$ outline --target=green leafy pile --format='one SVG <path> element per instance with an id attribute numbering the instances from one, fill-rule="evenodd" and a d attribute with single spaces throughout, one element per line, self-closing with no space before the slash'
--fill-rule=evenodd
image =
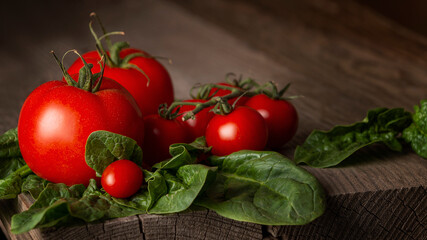
<path id="1" fill-rule="evenodd" d="M 392 150 L 397 151 L 402 151 L 402 141 L 410 143 L 413 150 L 422 157 L 427 158 L 427 101 L 421 101 L 421 106 L 414 106 L 415 111 L 414 115 L 401 108 L 388 109 L 386 108 L 379 108 L 369 111 L 366 118 L 351 125 L 343 126 L 336 126 L 328 131 L 315 130 L 310 134 L 302 145 L 297 147 L 294 156 L 295 163 L 304 163 L 310 166 L 320 168 L 335 166 L 342 162 L 358 150 L 364 147 L 377 143 L 383 143 Z"/>
<path id="2" fill-rule="evenodd" d="M 325 209 L 325 194 L 317 179 L 305 170 L 295 165 L 295 163 L 276 152 L 242 151 L 223 157 L 211 157 L 209 166 L 198 163 L 198 159 L 210 151 L 202 137 L 189 144 L 174 144 L 170 146 L 171 158 L 154 166 L 152 171 L 144 170 L 145 182 L 139 191 L 127 200 L 114 198 L 98 187 L 96 181 L 92 179 L 88 186 L 80 185 L 67 186 L 61 183 L 51 183 L 36 176 L 25 164 L 19 152 L 16 128 L 0 136 L 0 199 L 15 198 L 20 192 L 29 192 L 35 200 L 34 204 L 27 210 L 12 217 L 11 232 L 21 233 L 37 228 L 83 223 L 147 213 L 162 214 L 181 212 L 195 206 L 210 209 L 225 217 L 237 220 L 270 225 L 294 225 L 305 224 L 322 215 Z M 86 163 L 100 175 L 111 162 L 125 158 L 139 164 L 143 161 L 141 148 L 132 139 L 106 131 L 96 131 L 89 136 L 86 147 Z"/>
<path id="3" fill-rule="evenodd" d="M 314 176 L 277 152 L 267 151 L 239 151 L 223 157 L 210 156 L 207 161 L 209 165 L 199 164 L 200 160 L 210 152 L 203 137 L 189 144 L 174 144 L 170 146 L 170 159 L 155 165 L 151 171 L 144 170 L 145 183 L 137 193 L 125 200 L 112 197 L 97 185 L 93 178 L 87 187 L 80 185 L 67 186 L 61 183 L 51 183 L 36 176 L 25 163 L 19 150 L 17 130 L 13 128 L 0 136 L 0 199 L 16 198 L 20 193 L 29 193 L 35 200 L 34 204 L 26 211 L 17 214 L 12 217 L 11 232 L 22 233 L 36 228 L 85 223 L 140 214 L 164 214 L 182 212 L 195 206 L 210 209 L 227 218 L 267 225 L 300 225 L 308 223 L 322 215 L 325 210 L 325 194 L 322 187 Z M 382 143 L 395 151 L 401 151 L 403 141 L 407 142 L 418 155 L 427 158 L 427 101 L 423 100 L 412 114 L 400 108 L 391 109 L 379 108 L 369 111 L 365 119 L 348 126 L 337 126 L 328 131 L 314 130 L 302 145 L 296 148 L 294 159 L 295 163 L 303 163 L 320 168 L 336 166 L 361 148 L 377 143 Z M 113 162 L 120 159 L 127 159 L 141 165 L 143 160 L 143 152 L 134 140 L 114 133 L 103 131 L 96 131 L 89 136 L 86 145 L 86 162 L 100 176 L 106 167 Z"/>

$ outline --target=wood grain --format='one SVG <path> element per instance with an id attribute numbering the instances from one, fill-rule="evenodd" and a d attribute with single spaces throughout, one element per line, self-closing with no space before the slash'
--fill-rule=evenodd
<path id="1" fill-rule="evenodd" d="M 368 110 L 375 107 L 403 107 L 409 110 L 422 99 L 427 99 L 427 39 L 402 27 L 354 1 L 315 0 L 289 1 L 272 0 L 268 1 L 217 0 L 205 1 L 186 0 L 182 1 L 108 1 L 99 6 L 95 2 L 79 7 L 65 4 L 60 6 L 70 11 L 59 14 L 53 4 L 48 7 L 38 6 L 35 14 L 28 10 L 25 16 L 4 12 L 3 16 L 16 21 L 17 26 L 25 27 L 17 18 L 32 19 L 40 24 L 25 32 L 5 28 L 8 39 L 1 38 L 0 79 L 0 132 L 16 126 L 20 107 L 28 94 L 40 83 L 59 78 L 60 73 L 49 53 L 52 48 L 59 54 L 73 47 L 83 52 L 93 48 L 87 28 L 86 14 L 95 9 L 111 30 L 125 30 L 127 39 L 134 46 L 148 50 L 152 55 L 167 56 L 173 60 L 173 65 L 167 65 L 173 79 L 177 98 L 186 98 L 188 89 L 196 82 L 220 82 L 228 71 L 265 81 L 274 80 L 281 86 L 293 82 L 288 95 L 303 95 L 294 102 L 300 116 L 300 126 L 296 136 L 282 151 L 285 156 L 292 157 L 294 146 L 301 144 L 313 129 L 327 129 L 338 124 L 348 124 L 362 119 Z M 326 214 L 306 226 L 264 226 L 233 221 L 208 211 L 201 211 L 162 216 L 144 215 L 112 220 L 106 222 L 57 229 L 37 230 L 18 236 L 10 235 L 12 239 L 90 239 L 130 238 L 135 239 L 324 239 L 427 239 L 427 161 L 415 155 L 406 147 L 402 153 L 394 153 L 379 144 L 361 151 L 337 167 L 325 169 L 305 168 L 317 177 L 328 194 Z M 3 226 L 7 229 L 11 214 L 29 206 L 29 199 L 23 195 L 16 201 L 0 201 L 0 215 Z M 69 24 L 73 21 L 81 27 L 53 28 Z M 35 39 L 30 45 L 25 39 Z M 42 14 L 44 20 L 36 19 Z"/>

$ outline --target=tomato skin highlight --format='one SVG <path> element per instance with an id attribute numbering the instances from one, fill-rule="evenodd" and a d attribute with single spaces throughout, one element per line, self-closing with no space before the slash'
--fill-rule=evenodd
<path id="1" fill-rule="evenodd" d="M 164 103 L 171 104 L 174 99 L 174 92 L 171 78 L 165 67 L 154 58 L 150 57 L 136 57 L 129 61 L 138 67 L 148 76 L 150 81 L 139 71 L 133 68 L 127 69 L 105 65 L 104 76 L 112 79 L 116 81 L 126 88 L 135 99 L 144 117 L 145 116 L 157 113 L 159 105 Z M 92 73 L 100 72 L 100 67 L 99 65 L 100 57 L 97 51 L 92 51 L 82 55 L 86 62 L 93 64 Z M 67 71 L 71 74 L 77 74 L 83 65 L 82 59 L 78 58 L 70 67 Z M 121 50 L 120 55 L 121 58 L 134 53 L 143 53 L 148 56 L 150 55 L 143 51 L 131 48 Z"/>
<path id="2" fill-rule="evenodd" d="M 105 191 L 112 196 L 118 198 L 127 198 L 131 196 L 137 192 L 140 188 L 142 184 L 143 180 L 143 173 L 139 166 L 135 163 L 129 160 L 122 159 L 115 161 L 108 166 L 107 166 L 102 175 L 101 180 L 101 184 Z"/>
<path id="3" fill-rule="evenodd" d="M 280 99 L 275 100 L 263 94 L 259 94 L 250 98 L 245 105 L 250 107 L 258 111 L 262 115 L 266 122 L 268 130 L 268 141 L 267 146 L 271 148 L 280 148 L 286 143 L 290 141 L 296 133 L 298 126 L 298 115 L 296 110 L 294 106 L 288 101 Z"/>
<path id="4" fill-rule="evenodd" d="M 181 122 L 186 128 L 191 141 L 199 137 L 204 136 L 206 128 L 209 122 L 215 114 L 209 110 L 213 109 L 211 107 L 207 108 L 204 109 L 196 114 L 195 113 L 194 119 L 189 119 L 185 121 L 182 120 L 182 118 L 185 114 L 186 113 L 193 110 L 197 106 L 187 105 L 183 105 L 180 109 L 179 113 L 184 115 L 178 116 L 177 120 Z M 207 101 L 205 100 L 191 99 L 189 100 L 185 100 L 182 102 L 199 102 L 203 103 Z"/>
<path id="5" fill-rule="evenodd" d="M 143 148 L 143 169 L 150 169 L 154 164 L 165 160 L 171 157 L 169 150 L 169 145 L 176 143 L 184 143 L 189 142 L 189 136 L 186 128 L 182 124 L 182 123 L 175 119 L 171 120 L 163 118 L 157 114 L 155 114 L 144 117 L 145 131 L 144 141 Z"/>
<path id="6" fill-rule="evenodd" d="M 88 166 L 85 161 L 85 147 L 87 138 L 93 131 L 104 130 L 124 135 L 132 138 L 142 145 L 144 128 L 142 115 L 133 98 L 124 88 L 111 79 L 104 78 L 100 89 L 96 94 L 75 87 L 69 86 L 64 81 L 51 81 L 41 85 L 28 96 L 21 109 L 18 124 L 18 131 L 19 145 L 24 159 L 32 171 L 42 178 L 55 183 L 64 183 L 68 185 L 79 184 L 88 184 L 90 179 L 96 177 L 95 171 Z"/>
<path id="7" fill-rule="evenodd" d="M 208 146 L 212 146 L 212 154 L 219 156 L 224 156 L 240 150 L 263 150 L 266 146 L 268 134 L 265 122 L 262 116 L 254 109 L 245 106 L 241 106 L 236 108 L 230 113 L 226 115 L 217 115 L 212 118 L 207 127 L 206 132 L 206 139 Z"/>

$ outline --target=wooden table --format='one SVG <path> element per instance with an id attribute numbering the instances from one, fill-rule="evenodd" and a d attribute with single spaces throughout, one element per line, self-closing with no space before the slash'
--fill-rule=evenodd
<path id="1" fill-rule="evenodd" d="M 315 0 L 287 1 L 272 0 L 268 1 L 219 0 L 203 1 L 190 0 L 180 1 L 110 1 L 101 3 L 80 1 L 60 5 L 50 0 L 44 5 L 12 3 L 8 8 L 2 8 L 2 36 L 0 40 L 0 133 L 16 126 L 20 108 L 27 95 L 37 86 L 47 81 L 60 78 L 60 72 L 49 52 L 54 49 L 59 55 L 72 48 L 83 52 L 93 49 L 93 42 L 87 27 L 89 12 L 95 10 L 102 18 L 108 30 L 124 30 L 128 41 L 135 47 L 144 49 L 154 55 L 168 57 L 174 61 L 171 65 L 165 63 L 173 79 L 177 98 L 187 98 L 189 89 L 194 83 L 217 82 L 222 81 L 226 73 L 231 72 L 263 81 L 275 80 L 280 86 L 293 82 L 288 94 L 305 96 L 294 101 L 300 117 L 300 126 L 296 136 L 283 150 L 283 154 L 291 158 L 296 145 L 300 145 L 313 129 L 328 129 L 337 124 L 348 124 L 362 119 L 369 109 L 377 107 L 403 107 L 409 110 L 422 99 L 427 99 L 427 39 L 391 21 L 372 10 L 354 1 Z M 317 177 L 327 192 L 327 209 L 324 215 L 308 225 L 272 227 L 234 221 L 223 218 L 213 212 L 201 211 L 163 216 L 142 215 L 82 226 L 32 231 L 21 235 L 9 235 L 8 229 L 11 214 L 28 207 L 28 198 L 23 194 L 16 200 L 0 200 L 0 215 L 3 230 L 10 239 L 94 239 L 124 238 L 167 239 L 419 239 L 427 239 L 427 161 L 410 152 L 407 148 L 401 153 L 392 152 L 379 144 L 357 153 L 354 157 L 334 168 L 322 169 L 305 168 Z M 75 57 L 68 57 L 67 62 L 73 61 Z"/>

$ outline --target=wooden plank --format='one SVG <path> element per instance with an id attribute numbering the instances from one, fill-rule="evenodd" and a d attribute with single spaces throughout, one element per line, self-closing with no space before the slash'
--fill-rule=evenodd
<path id="1" fill-rule="evenodd" d="M 20 107 L 30 91 L 43 82 L 60 77 L 60 73 L 49 53 L 52 48 L 60 54 L 73 47 L 83 52 L 93 47 L 87 28 L 87 14 L 95 8 L 110 30 L 125 30 L 128 39 L 133 46 L 147 49 L 151 54 L 170 57 L 174 63 L 167 66 L 173 78 L 177 97 L 186 99 L 188 90 L 195 82 L 219 82 L 230 71 L 264 81 L 275 80 L 281 85 L 292 81 L 290 95 L 304 95 L 294 102 L 300 114 L 300 127 L 294 140 L 283 149 L 284 154 L 291 157 L 294 147 L 302 142 L 312 129 L 327 129 L 334 125 L 350 123 L 362 119 L 368 109 L 380 106 L 410 108 L 427 95 L 427 40 L 395 24 L 353 1 L 318 0 L 314 1 L 229 1 L 221 0 L 203 1 L 186 0 L 178 2 L 152 1 L 106 1 L 101 8 L 92 3 L 82 6 L 65 3 L 60 7 L 69 11 L 59 12 L 55 4 L 43 6 L 35 4 L 22 14 L 3 12 L 2 16 L 16 23 L 16 29 L 5 28 L 6 39 L 2 37 L 0 69 L 4 77 L 0 78 L 0 132 L 16 126 Z M 426 238 L 426 185 L 427 162 L 406 150 L 402 153 L 394 153 L 381 146 L 375 146 L 360 152 L 345 163 L 330 169 L 307 169 L 317 177 L 328 193 L 327 210 L 324 216 L 305 226 L 269 227 L 232 221 L 207 211 L 185 213 L 165 216 L 144 215 L 112 220 L 102 223 L 56 229 L 34 230 L 22 235 L 10 235 L 12 239 L 55 239 L 59 236 L 66 239 L 127 238 L 162 239 L 166 238 L 195 239 L 259 239 L 263 238 L 302 239 L 306 238 L 329 239 L 421 239 Z M 29 206 L 28 198 L 20 195 L 19 202 L 0 201 L 2 223 L 7 228 L 9 214 Z M 16 30 L 30 22 L 34 23 L 28 32 Z M 61 28 L 74 22 L 69 28 Z"/>

